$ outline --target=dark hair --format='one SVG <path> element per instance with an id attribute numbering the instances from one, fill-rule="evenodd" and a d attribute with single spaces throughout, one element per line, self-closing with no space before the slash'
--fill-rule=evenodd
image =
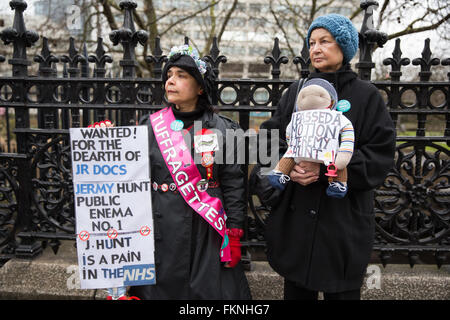
<path id="1" fill-rule="evenodd" d="M 199 96 L 199 98 L 197 102 L 197 108 L 202 109 L 204 110 L 212 113 L 217 112 L 216 107 L 215 109 L 209 100 L 206 96 L 204 92 L 203 94 Z"/>

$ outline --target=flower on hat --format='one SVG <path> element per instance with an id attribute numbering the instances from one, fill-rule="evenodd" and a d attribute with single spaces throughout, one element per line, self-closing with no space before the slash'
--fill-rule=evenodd
<path id="1" fill-rule="evenodd" d="M 197 49 L 191 47 L 191 46 L 184 44 L 186 45 L 172 47 L 170 52 L 168 56 L 169 60 L 172 56 L 179 55 L 187 55 L 193 58 L 194 62 L 195 62 L 200 74 L 204 75 L 205 74 L 207 70 L 206 63 L 200 59 Z"/>

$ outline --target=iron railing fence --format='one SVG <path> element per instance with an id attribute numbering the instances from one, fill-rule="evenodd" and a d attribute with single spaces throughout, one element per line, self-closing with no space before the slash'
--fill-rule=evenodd
<path id="1" fill-rule="evenodd" d="M 4 45 L 13 44 L 13 56 L 7 60 L 13 71 L 10 77 L 0 77 L 0 107 L 7 109 L 1 121 L 4 141 L 0 153 L 0 263 L 14 257 L 33 259 L 47 244 L 57 252 L 61 240 L 75 240 L 75 223 L 68 128 L 85 126 L 108 117 L 119 125 L 134 125 L 142 115 L 161 108 L 164 102 L 164 92 L 161 80 L 162 67 L 167 60 L 160 46 L 160 39 L 156 38 L 154 54 L 145 59 L 154 66 L 152 78 L 136 78 L 134 52 L 138 43 L 145 45 L 148 37 L 144 31 L 128 32 L 123 30 L 135 30 L 131 14 L 133 1 L 121 2 L 125 15 L 123 28 L 112 32 L 110 38 L 114 45 L 123 44 L 122 77 L 112 77 L 106 73 L 106 64 L 114 61 L 103 49 L 103 39 L 98 38 L 98 46 L 94 54 L 89 55 L 84 44 L 82 52 L 77 52 L 74 39 L 70 39 L 68 54 L 60 57 L 52 55 L 46 38 L 42 38 L 42 51 L 33 60 L 39 64 L 38 76 L 29 76 L 28 69 L 32 63 L 27 57 L 27 48 L 39 40 L 39 36 L 34 32 L 26 30 L 23 14 L 27 4 L 23 1 L 11 1 L 10 6 L 15 10 L 14 27 L 2 29 L 0 35 Z M 384 264 L 407 261 L 412 265 L 419 263 L 435 263 L 439 266 L 448 262 L 450 247 L 449 177 L 450 135 L 450 71 L 447 81 L 430 81 L 435 65 L 450 66 L 450 58 L 440 60 L 432 56 L 429 40 L 425 41 L 421 57 L 412 60 L 412 64 L 420 67 L 420 81 L 408 82 L 401 80 L 402 68 L 411 63 L 410 59 L 402 57 L 398 39 L 392 57 L 385 59 L 383 64 L 391 66 L 390 79 L 385 81 L 373 81 L 385 98 L 386 105 L 397 127 L 397 148 L 395 165 L 382 185 L 376 190 L 375 205 L 376 234 L 375 238 L 374 259 Z M 271 79 L 226 79 L 218 77 L 213 91 L 213 103 L 219 110 L 238 120 L 243 130 L 259 127 L 261 112 L 273 112 L 284 91 L 296 79 L 280 80 L 280 65 L 289 63 L 289 59 L 282 55 L 276 38 L 271 56 L 265 57 L 264 63 L 271 65 Z M 249 204 L 244 245 L 247 260 L 265 258 L 260 254 L 264 246 L 264 223 L 269 209 L 261 205 L 250 186 L 247 190 Z M 376 67 L 371 58 L 372 47 L 386 42 L 385 35 L 373 29 L 371 17 L 373 3 L 361 1 L 365 16 L 360 35 L 360 59 L 356 65 L 360 78 L 371 81 L 371 70 Z M 221 64 L 226 62 L 215 41 L 209 55 L 205 57 L 213 66 L 218 76 Z M 309 75 L 309 53 L 304 49 L 301 54 L 293 59 L 292 63 L 300 66 L 302 78 Z M 63 64 L 62 76 L 57 75 L 56 64 Z M 247 162 L 245 166 L 247 173 L 253 164 Z M 6 63 L 6 58 L 0 55 L 0 63 Z"/>

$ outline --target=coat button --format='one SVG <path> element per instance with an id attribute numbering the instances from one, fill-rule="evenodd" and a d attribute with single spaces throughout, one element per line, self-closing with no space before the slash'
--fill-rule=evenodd
<path id="1" fill-rule="evenodd" d="M 154 216 L 160 218 L 162 217 L 162 214 L 160 212 L 156 211 L 154 211 Z"/>
<path id="2" fill-rule="evenodd" d="M 315 218 L 315 217 L 317 213 L 317 211 L 312 209 L 309 211 L 310 216 L 314 218 Z"/>

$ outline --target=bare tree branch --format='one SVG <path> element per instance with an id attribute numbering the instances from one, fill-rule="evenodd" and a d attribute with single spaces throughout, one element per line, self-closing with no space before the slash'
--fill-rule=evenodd
<path id="1" fill-rule="evenodd" d="M 236 9 L 238 2 L 238 0 L 234 0 L 232 5 L 230 9 L 227 13 L 223 22 L 220 30 L 217 36 L 218 38 L 218 43 L 220 43 L 222 37 L 224 32 L 225 32 L 227 26 L 232 14 L 233 14 Z"/>
<path id="2" fill-rule="evenodd" d="M 210 8 L 212 6 L 214 6 L 220 2 L 222 0 L 217 0 L 212 2 L 208 5 L 183 18 L 176 21 L 168 26 L 165 30 L 160 33 L 160 37 L 161 36 L 165 34 L 173 28 L 179 24 L 196 16 Z"/>
<path id="3" fill-rule="evenodd" d="M 106 18 L 111 29 L 111 30 L 115 30 L 119 29 L 119 28 L 116 23 L 114 16 L 112 13 L 111 8 L 111 1 L 113 4 L 112 4 L 115 8 L 115 3 L 111 0 L 106 0 L 102 1 L 103 10 L 103 14 Z"/>
<path id="4" fill-rule="evenodd" d="M 447 16 L 435 23 L 427 26 L 415 28 L 413 28 L 413 24 L 418 21 L 416 20 L 414 21 L 407 26 L 404 30 L 388 35 L 388 40 L 395 38 L 410 34 L 418 33 L 431 30 L 434 30 L 444 23 L 450 19 L 450 14 L 447 15 Z"/>

